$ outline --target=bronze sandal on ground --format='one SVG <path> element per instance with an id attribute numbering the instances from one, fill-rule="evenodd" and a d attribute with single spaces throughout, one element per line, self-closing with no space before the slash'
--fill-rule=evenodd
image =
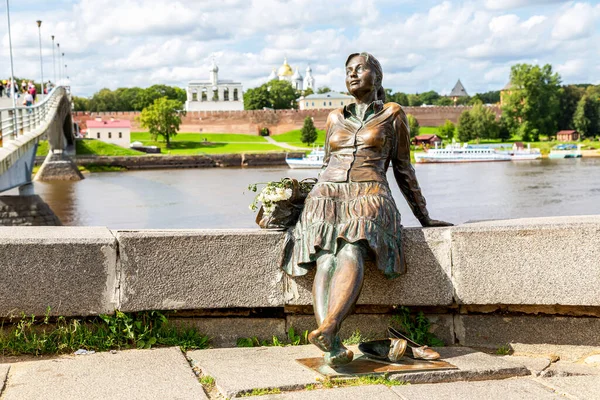
<path id="1" fill-rule="evenodd" d="M 397 330 L 391 327 L 388 327 L 389 336 L 400 339 L 404 339 L 408 344 L 408 350 L 406 353 L 407 356 L 414 359 L 431 360 L 436 360 L 440 358 L 440 356 L 437 352 L 425 345 L 421 345 L 415 342 Z"/>
<path id="2" fill-rule="evenodd" d="M 402 339 L 392 338 L 388 339 L 384 339 L 365 342 L 359 344 L 359 349 L 366 357 L 378 360 L 391 362 L 393 363 L 398 361 L 404 354 L 407 348 L 407 341 Z"/>

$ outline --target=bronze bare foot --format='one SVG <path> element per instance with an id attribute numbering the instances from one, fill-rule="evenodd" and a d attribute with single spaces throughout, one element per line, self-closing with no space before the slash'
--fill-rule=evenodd
<path id="1" fill-rule="evenodd" d="M 324 357 L 324 361 L 329 365 L 333 366 L 337 366 L 344 365 L 350 363 L 353 359 L 354 355 L 352 351 L 348 349 L 341 343 L 341 339 L 337 335 L 334 340 L 334 345 L 332 351 L 325 353 Z"/>
<path id="2" fill-rule="evenodd" d="M 335 336 L 337 332 L 336 325 L 335 323 L 331 323 L 326 320 L 315 330 L 311 332 L 308 336 L 308 340 L 313 344 L 321 350 L 325 352 L 331 352 L 335 344 Z"/>

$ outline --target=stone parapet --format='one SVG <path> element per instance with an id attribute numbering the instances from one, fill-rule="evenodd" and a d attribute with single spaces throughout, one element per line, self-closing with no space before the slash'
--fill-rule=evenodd
<path id="1" fill-rule="evenodd" d="M 41 229 L 0 227 L 0 317 L 20 312 L 42 315 L 49 306 L 53 315 L 83 316 L 114 311 L 179 310 L 181 318 L 199 317 L 198 326 L 207 326 L 214 331 L 226 322 L 218 318 L 237 318 L 250 326 L 260 326 L 247 319 L 270 319 L 277 332 L 295 325 L 310 326 L 312 276 L 288 277 L 278 268 L 284 232 L 253 230 L 124 230 L 111 232 L 104 228 L 59 227 Z M 379 332 L 398 306 L 411 306 L 435 317 L 434 327 L 447 342 L 491 346 L 523 339 L 526 327 L 539 343 L 569 340 L 568 330 L 582 331 L 573 340 L 581 344 L 597 332 L 600 307 L 600 216 L 568 217 L 476 222 L 454 227 L 425 229 L 410 228 L 403 231 L 408 268 L 407 275 L 389 281 L 369 264 L 355 319 L 358 325 L 372 326 L 371 332 Z M 550 330 L 553 321 L 564 327 L 562 335 Z M 235 334 L 221 337 L 222 343 L 231 343 Z"/>

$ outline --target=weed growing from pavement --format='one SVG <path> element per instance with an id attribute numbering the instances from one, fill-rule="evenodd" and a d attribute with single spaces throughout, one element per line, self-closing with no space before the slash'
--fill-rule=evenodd
<path id="1" fill-rule="evenodd" d="M 204 388 L 207 393 L 210 392 L 215 389 L 215 380 L 212 376 L 206 375 L 199 377 L 199 380 L 200 383 Z"/>
<path id="2" fill-rule="evenodd" d="M 157 311 L 150 311 L 135 313 L 126 313 L 116 310 L 114 315 L 103 315 L 88 319 L 67 319 L 63 317 L 50 319 L 49 308 L 44 318 L 23 315 L 19 318 L 13 318 L 0 322 L 0 355 L 4 356 L 29 354 L 34 355 L 71 353 L 79 349 L 105 351 L 113 349 L 148 348 L 159 345 L 168 346 L 180 346 L 182 350 L 208 348 L 209 338 L 201 334 L 194 328 L 182 328 L 170 325 L 164 313 Z"/>
<path id="3" fill-rule="evenodd" d="M 444 342 L 439 339 L 429 331 L 431 325 L 429 321 L 422 311 L 415 315 L 411 314 L 410 310 L 406 307 L 399 307 L 399 314 L 392 316 L 392 324 L 398 326 L 402 332 L 412 340 L 422 345 L 426 345 L 434 347 L 439 347 L 444 346 Z"/>
<path id="4" fill-rule="evenodd" d="M 308 338 L 308 330 L 306 330 L 301 334 L 296 334 L 296 333 L 293 327 L 290 327 L 288 331 L 286 340 L 282 340 L 274 335 L 270 341 L 266 340 L 261 341 L 256 337 L 243 338 L 239 338 L 236 343 L 236 347 L 250 347 L 273 346 L 293 346 L 304 345 L 309 343 Z"/>
<path id="5" fill-rule="evenodd" d="M 370 339 L 364 338 L 358 329 L 354 331 L 350 337 L 344 340 L 343 339 L 343 344 L 347 346 L 352 345 L 357 345 L 365 341 L 367 341 Z"/>
<path id="6" fill-rule="evenodd" d="M 240 396 L 241 397 L 260 396 L 274 394 L 280 394 L 281 392 L 282 391 L 278 388 L 273 388 L 271 389 L 254 389 L 250 392 L 245 393 Z"/>
<path id="7" fill-rule="evenodd" d="M 406 385 L 407 383 L 403 381 L 392 380 L 385 374 L 383 375 L 367 375 L 349 379 L 345 378 L 327 378 L 320 380 L 320 386 L 327 389 L 343 387 L 354 386 L 374 385 L 397 386 Z M 313 390 L 318 388 L 319 384 L 310 384 L 305 387 L 306 390 Z"/>
<path id="8" fill-rule="evenodd" d="M 504 345 L 497 348 L 495 354 L 498 355 L 506 355 L 510 354 L 511 349 L 508 345 Z"/>

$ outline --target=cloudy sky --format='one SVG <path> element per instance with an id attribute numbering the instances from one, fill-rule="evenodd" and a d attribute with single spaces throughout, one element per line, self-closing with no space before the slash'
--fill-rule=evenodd
<path id="1" fill-rule="evenodd" d="M 343 90 L 343 64 L 349 52 L 370 51 L 383 63 L 385 88 L 412 93 L 433 90 L 447 94 L 459 77 L 469 93 L 497 90 L 506 85 L 511 65 L 517 63 L 551 63 L 566 83 L 600 83 L 600 1 L 516 0 L 439 1 L 425 0 L 129 0 L 10 0 L 15 75 L 34 77 L 40 76 L 37 19 L 42 19 L 42 40 L 45 76 L 53 77 L 51 34 L 55 35 L 63 50 L 75 94 L 87 96 L 104 87 L 145 86 L 160 83 L 184 87 L 189 79 L 207 79 L 211 59 L 215 57 L 220 69 L 220 78 L 240 80 L 246 89 L 263 83 L 273 67 L 279 67 L 285 55 L 293 67 L 298 66 L 303 75 L 307 65 L 311 65 L 317 86 L 327 85 L 337 90 Z M 0 61 L 0 76 L 9 76 L 10 72 L 5 1 L 0 5 L 2 45 Z"/>

